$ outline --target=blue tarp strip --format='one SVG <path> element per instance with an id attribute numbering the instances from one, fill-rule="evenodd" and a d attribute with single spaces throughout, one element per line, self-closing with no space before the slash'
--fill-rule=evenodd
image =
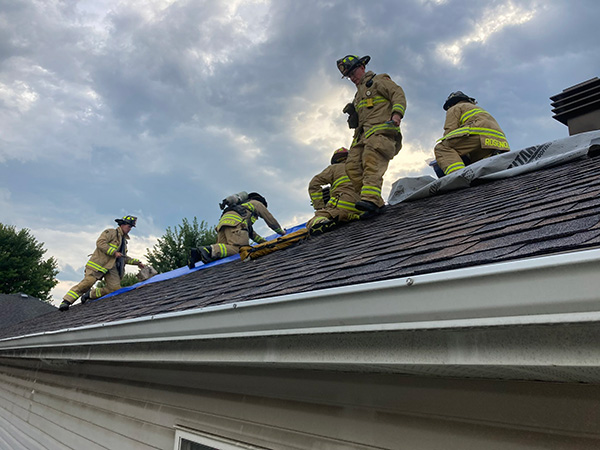
<path id="1" fill-rule="evenodd" d="M 196 267 L 190 270 L 187 266 L 183 267 L 167 272 L 159 274 L 147 280 L 134 285 L 121 288 L 111 293 L 97 299 L 89 300 L 91 301 L 95 301 L 104 299 L 124 293 L 140 287 L 144 285 L 180 277 L 199 270 L 231 262 L 240 259 L 239 254 L 217 260 L 207 264 L 205 264 L 198 262 Z M 287 229 L 287 234 L 306 228 L 306 223 L 301 224 Z M 278 234 L 274 234 L 267 237 L 266 240 L 270 241 L 280 237 Z"/>

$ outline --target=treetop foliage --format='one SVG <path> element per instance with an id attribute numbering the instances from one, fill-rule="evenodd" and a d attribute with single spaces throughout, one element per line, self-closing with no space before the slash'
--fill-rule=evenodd
<path id="1" fill-rule="evenodd" d="M 192 223 L 186 218 L 183 219 L 182 224 L 176 225 L 173 229 L 167 227 L 165 234 L 160 238 L 152 250 L 147 249 L 146 260 L 160 273 L 170 271 L 187 265 L 189 253 L 191 248 L 199 247 L 212 244 L 216 242 L 217 233 L 214 227 L 209 227 L 205 221 L 198 223 L 198 219 L 194 217 Z"/>
<path id="2" fill-rule="evenodd" d="M 51 301 L 50 292 L 58 282 L 55 278 L 59 271 L 57 267 L 57 261 L 52 257 L 46 260 L 42 259 L 46 251 L 43 247 L 44 243 L 38 243 L 34 236 L 25 228 L 17 232 L 16 227 L 0 223 L 0 292 L 8 294 L 21 292 L 41 299 L 45 301 Z"/>

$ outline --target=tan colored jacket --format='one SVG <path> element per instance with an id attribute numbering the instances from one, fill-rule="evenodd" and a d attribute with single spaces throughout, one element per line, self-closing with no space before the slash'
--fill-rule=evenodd
<path id="1" fill-rule="evenodd" d="M 393 124 L 388 123 L 391 119 L 392 113 L 397 112 L 404 117 L 407 104 L 405 95 L 403 89 L 399 86 L 386 74 L 380 74 L 376 75 L 371 71 L 367 71 L 357 86 L 357 90 L 353 103 L 358 114 L 359 124 L 355 132 L 354 139 L 355 144 L 361 137 L 366 139 L 373 134 L 381 134 L 396 135 L 401 130 Z"/>
<path id="2" fill-rule="evenodd" d="M 345 171 L 345 161 L 330 165 L 321 172 L 313 177 L 309 184 L 308 191 L 315 210 L 323 209 L 325 206 L 323 199 L 321 186 L 326 185 L 330 185 L 330 200 L 328 204 L 332 206 L 339 206 L 347 204 L 353 206 L 356 202 L 360 200 L 360 196 L 356 193 L 350 180 Z"/>
<path id="3" fill-rule="evenodd" d="M 260 216 L 272 230 L 281 235 L 285 233 L 278 222 L 268 210 L 261 202 L 254 200 L 250 200 L 240 205 L 239 210 L 243 210 L 243 215 L 232 209 L 226 212 L 222 215 L 216 228 L 218 232 L 223 227 L 235 227 L 241 225 L 245 230 L 252 230 L 250 238 L 258 243 L 266 241 L 252 229 L 252 226 Z"/>
<path id="4" fill-rule="evenodd" d="M 87 263 L 86 266 L 97 272 L 105 274 L 115 266 L 117 259 L 115 255 L 119 250 L 123 241 L 125 242 L 122 253 L 126 264 L 136 265 L 140 264 L 140 260 L 127 256 L 127 240 L 129 240 L 129 236 L 124 234 L 120 226 L 115 229 L 110 228 L 103 231 L 96 242 L 96 249 Z"/>
<path id="5" fill-rule="evenodd" d="M 453 106 L 448 109 L 444 126 L 444 136 L 438 141 L 449 140 L 470 135 L 479 135 L 481 138 L 481 147 L 485 149 L 495 149 L 509 152 L 510 148 L 504 133 L 495 119 L 486 111 L 475 104 L 466 101 L 462 101 Z"/>

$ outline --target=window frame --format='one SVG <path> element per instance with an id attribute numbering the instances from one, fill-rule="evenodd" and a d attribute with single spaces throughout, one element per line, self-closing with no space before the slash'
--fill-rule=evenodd
<path id="1" fill-rule="evenodd" d="M 216 435 L 189 428 L 180 426 L 175 426 L 175 435 L 174 450 L 181 450 L 182 439 L 195 443 L 212 447 L 218 450 L 271 450 L 266 447 L 261 447 Z"/>

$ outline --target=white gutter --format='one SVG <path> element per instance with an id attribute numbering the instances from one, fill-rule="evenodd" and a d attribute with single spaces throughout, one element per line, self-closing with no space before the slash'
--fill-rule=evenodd
<path id="1" fill-rule="evenodd" d="M 71 346 L 234 338 L 260 336 L 342 333 L 375 331 L 432 329 L 539 324 L 595 322 L 600 320 L 600 279 L 599 275 L 600 249 L 590 250 L 488 265 L 383 281 L 281 296 L 185 311 L 8 338 L 0 340 L 0 350 L 63 346 Z"/>

